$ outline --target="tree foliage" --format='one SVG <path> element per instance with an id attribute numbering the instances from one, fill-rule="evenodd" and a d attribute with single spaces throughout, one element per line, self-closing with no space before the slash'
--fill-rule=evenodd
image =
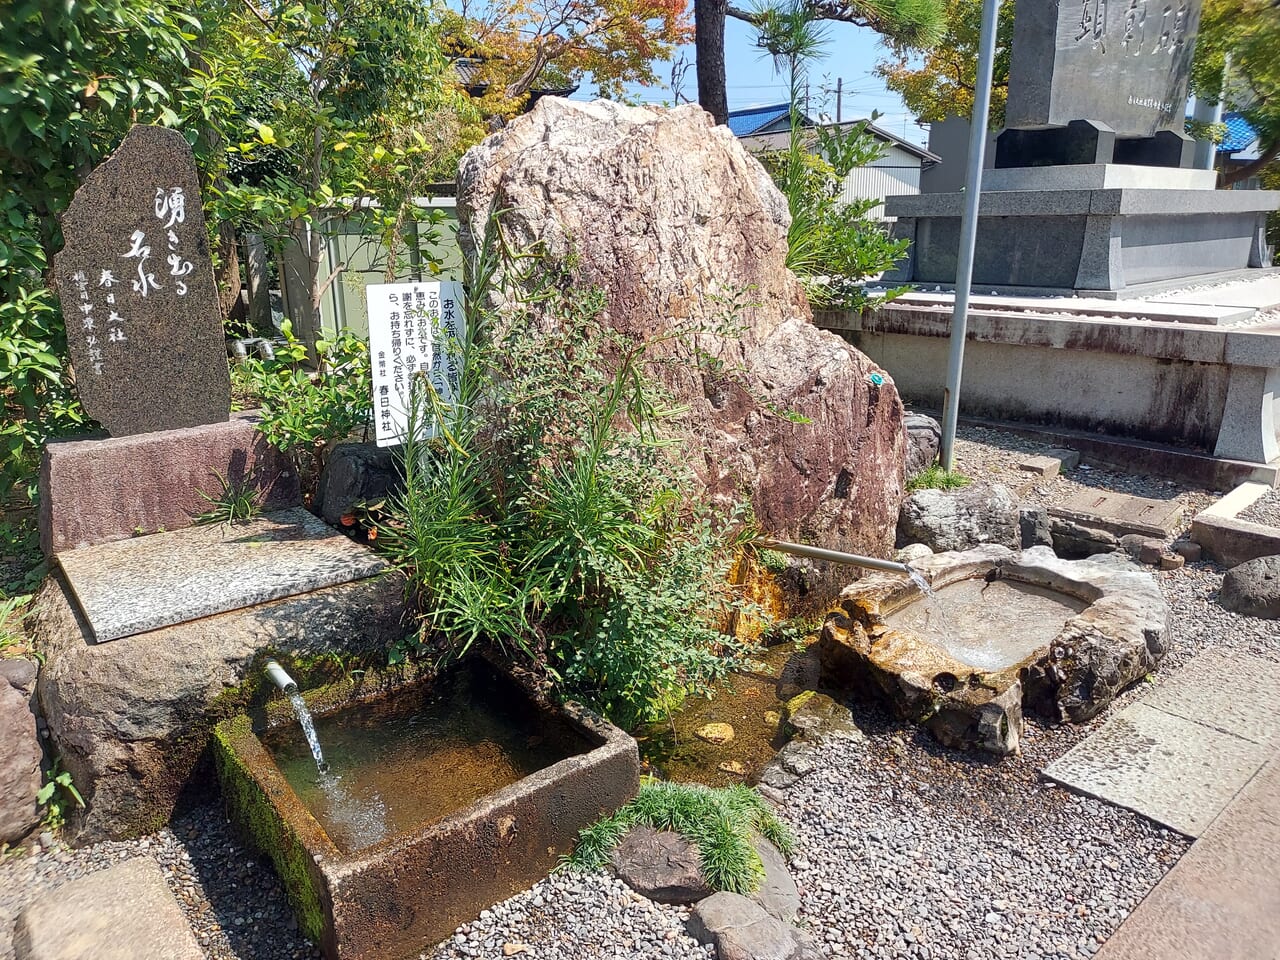
<path id="1" fill-rule="evenodd" d="M 813 21 L 841 22 L 873 29 L 888 41 L 906 44 L 916 48 L 927 48 L 941 36 L 945 27 L 945 0 L 805 0 L 800 4 L 806 17 Z M 723 16 L 729 16 L 760 27 L 774 5 L 765 1 L 748 9 L 737 7 L 720 0 L 695 0 L 695 14 L 698 21 L 698 85 L 699 101 L 721 124 L 727 121 L 727 98 L 725 93 Z"/>
<path id="2" fill-rule="evenodd" d="M 511 113 L 519 107 L 532 89 L 573 85 L 589 74 L 601 96 L 620 96 L 626 83 L 648 85 L 659 82 L 652 68 L 655 62 L 670 59 L 678 46 L 692 38 L 685 0 L 463 0 L 460 9 L 445 18 L 450 52 L 472 59 L 472 84 L 487 87 L 486 110 L 492 113 Z"/>
<path id="3" fill-rule="evenodd" d="M 877 62 L 875 70 L 889 88 L 901 96 L 908 109 L 922 122 L 940 122 L 950 115 L 970 117 L 974 104 L 982 7 L 982 0 L 945 0 L 944 29 L 931 45 L 921 45 L 909 39 L 887 38 L 890 56 Z M 1000 7 L 989 119 L 992 129 L 1003 126 L 1016 0 L 1004 0 Z"/>
<path id="4" fill-rule="evenodd" d="M 1280 7 L 1272 0 L 1205 0 L 1192 80 L 1195 93 L 1212 101 L 1221 101 L 1230 108 L 1241 112 L 1258 133 L 1260 142 L 1260 158 L 1223 178 L 1227 184 L 1253 177 L 1280 157 Z"/>

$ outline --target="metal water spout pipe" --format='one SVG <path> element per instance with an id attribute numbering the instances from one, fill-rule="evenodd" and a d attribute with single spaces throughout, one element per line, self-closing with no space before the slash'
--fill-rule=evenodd
<path id="1" fill-rule="evenodd" d="M 775 540 L 757 540 L 760 547 L 811 559 L 856 566 L 869 569 L 898 573 L 911 576 L 913 570 L 906 564 L 817 547 Z"/>
<path id="2" fill-rule="evenodd" d="M 273 659 L 267 661 L 264 668 L 267 675 L 284 693 L 289 694 L 298 690 L 297 685 L 285 670 Z"/>

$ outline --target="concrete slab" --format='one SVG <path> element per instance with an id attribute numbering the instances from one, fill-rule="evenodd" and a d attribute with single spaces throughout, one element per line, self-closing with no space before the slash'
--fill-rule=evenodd
<path id="1" fill-rule="evenodd" d="M 1006 296 L 977 295 L 970 298 L 971 310 L 1005 310 L 1050 316 L 1083 316 L 1211 325 L 1242 323 L 1251 318 L 1257 311 L 1252 307 L 1139 299 L 1122 301 L 1089 297 L 1038 297 L 1010 295 Z M 955 293 L 912 291 L 892 301 L 897 304 L 952 307 Z"/>
<path id="2" fill-rule="evenodd" d="M 1280 960 L 1280 885 L 1276 878 L 1276 864 L 1280 859 L 1280 756 L 1273 756 L 1114 934 L 1096 956 L 1102 960 Z"/>
<path id="3" fill-rule="evenodd" d="M 1191 537 L 1200 544 L 1207 555 L 1225 566 L 1231 567 L 1255 558 L 1280 554 L 1280 528 L 1239 519 L 1239 515 L 1244 512 L 1255 502 L 1273 489 L 1275 483 L 1245 482 L 1197 515 L 1192 522 Z"/>
<path id="4" fill-rule="evenodd" d="M 1167 827 L 1196 838 L 1273 753 L 1273 749 L 1140 703 L 1131 704 L 1081 743 L 1042 771 L 1050 779 L 1089 795 L 1134 810 Z"/>
<path id="5" fill-rule="evenodd" d="M 98 643 L 374 576 L 386 568 L 385 562 L 303 509 L 294 507 L 242 523 L 198 526 L 174 532 L 100 544 L 60 553 L 56 557 Z"/>
<path id="6" fill-rule="evenodd" d="M 148 857 L 136 857 L 70 881 L 32 902 L 18 917 L 14 933 L 14 953 L 16 960 L 201 960 L 204 956 L 178 903 L 168 887 L 156 862 Z"/>
<path id="7" fill-rule="evenodd" d="M 1170 678 L 1157 681 L 1155 688 L 1141 700 L 1142 704 L 1264 746 L 1280 746 L 1280 712 L 1275 708 L 1280 693 L 1280 663 L 1244 654 L 1209 651 L 1197 657 Z"/>
<path id="8" fill-rule="evenodd" d="M 1275 275 L 1252 280 L 1241 281 L 1215 286 L 1209 286 L 1172 292 L 1157 298 L 1162 302 L 1188 304 L 1212 304 L 1225 307 L 1241 307 L 1259 311 L 1280 306 L 1280 277 Z"/>
<path id="9" fill-rule="evenodd" d="M 1086 490 L 1049 509 L 1050 515 L 1072 520 L 1093 527 L 1107 530 L 1118 535 L 1133 533 L 1159 537 L 1170 537 L 1177 531 L 1182 517 L 1183 507 L 1177 500 L 1160 500 L 1138 497 L 1101 490 Z"/>

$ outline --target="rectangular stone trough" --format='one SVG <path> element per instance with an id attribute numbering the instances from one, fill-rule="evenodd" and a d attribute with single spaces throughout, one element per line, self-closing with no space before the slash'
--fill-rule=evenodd
<path id="1" fill-rule="evenodd" d="M 536 722 L 509 728 L 539 759 L 560 758 L 455 809 L 406 826 L 402 814 L 393 832 L 388 805 L 383 838 L 366 845 L 322 811 L 317 818 L 286 775 L 293 761 L 279 744 L 297 723 L 287 701 L 272 703 L 263 714 L 239 716 L 220 723 L 215 732 L 216 758 L 229 817 L 245 837 L 273 860 L 303 930 L 330 960 L 396 960 L 416 958 L 481 910 L 540 881 L 572 847 L 579 831 L 629 801 L 639 787 L 639 761 L 635 739 L 576 704 L 553 704 L 486 662 L 457 664 L 439 678 L 423 677 L 384 684 L 350 684 L 339 690 L 306 693 L 322 742 L 340 738 L 348 716 L 355 731 L 387 727 L 373 716 L 384 694 L 435 703 L 451 695 L 461 707 L 458 728 L 483 728 L 486 709 L 526 711 Z M 464 776 L 461 762 L 440 761 L 438 770 L 403 759 L 384 762 L 364 759 L 373 784 L 384 796 L 398 790 L 412 799 L 433 786 L 448 794 Z M 478 671 L 485 696 L 472 696 L 473 687 L 463 685 L 463 695 L 436 693 L 464 671 Z M 452 719 L 443 727 L 400 727 L 429 746 L 452 728 Z M 471 735 L 482 751 L 495 749 L 484 733 Z M 379 697 L 370 702 L 368 687 L 378 687 Z"/>

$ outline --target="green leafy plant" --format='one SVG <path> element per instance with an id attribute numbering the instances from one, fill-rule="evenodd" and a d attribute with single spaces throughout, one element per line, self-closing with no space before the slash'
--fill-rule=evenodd
<path id="1" fill-rule="evenodd" d="M 211 509 L 198 515 L 195 519 L 197 524 L 228 523 L 242 522 L 252 519 L 261 512 L 261 499 L 260 492 L 254 485 L 250 477 L 238 482 L 215 471 L 214 476 L 221 488 L 217 494 L 210 494 L 203 491 L 198 491 L 201 497 L 211 504 Z"/>
<path id="2" fill-rule="evenodd" d="M 655 349 L 662 338 L 642 341 L 622 336 L 600 318 L 605 303 L 599 291 L 580 289 L 537 256 L 507 250 L 495 227 L 471 270 L 466 342 L 455 345 L 462 371 L 454 415 L 424 379 L 417 381 L 409 439 L 403 449 L 405 493 L 388 501 L 376 541 L 406 571 L 421 617 L 418 639 L 397 646 L 394 657 L 426 649 L 457 657 L 481 640 L 534 664 L 564 691 L 588 702 L 617 722 L 628 726 L 661 714 L 688 693 L 705 689 L 729 670 L 739 644 L 717 627 L 738 601 L 727 584 L 740 517 L 733 511 L 717 513 L 692 501 L 693 477 L 681 459 L 671 427 L 684 411 L 670 404 L 652 377 Z M 487 311 L 485 290 L 501 271 L 502 313 Z"/>
<path id="3" fill-rule="evenodd" d="M 789 86 L 790 124 L 787 147 L 761 157 L 787 200 L 791 218 L 788 234 L 787 266 L 797 274 L 815 307 L 863 307 L 877 304 L 901 294 L 905 288 L 892 290 L 873 300 L 864 293 L 861 283 L 893 266 L 907 251 L 909 241 L 890 238 L 883 224 L 869 216 L 882 197 L 846 202 L 842 197 L 843 180 L 856 168 L 866 166 L 884 155 L 884 146 L 866 131 L 866 123 L 807 128 L 803 110 L 807 100 L 807 65 L 820 54 L 826 42 L 826 33 L 812 4 L 802 0 L 785 0 L 756 7 L 753 21 L 757 30 L 756 44 L 773 57 L 776 72 L 784 74 Z"/>
<path id="4" fill-rule="evenodd" d="M 940 489 L 945 490 L 956 489 L 967 485 L 972 481 L 966 476 L 954 471 L 946 471 L 941 465 L 935 464 L 909 479 L 907 483 L 907 491 L 912 492 L 924 489 Z"/>
<path id="5" fill-rule="evenodd" d="M 371 375 L 367 342 L 345 330 L 334 341 L 317 341 L 318 366 L 314 371 L 305 366 L 309 351 L 286 320 L 282 330 L 285 343 L 275 351 L 274 359 L 251 358 L 233 368 L 236 386 L 258 399 L 261 417 L 258 429 L 272 446 L 291 456 L 307 490 L 313 487 L 324 464 L 331 444 L 367 427 L 371 420 Z"/>
<path id="6" fill-rule="evenodd" d="M 85 805 L 83 798 L 73 782 L 71 774 L 67 771 L 61 769 L 56 761 L 53 766 L 46 774 L 46 781 L 37 793 L 37 804 L 45 807 L 44 824 L 52 829 L 57 829 L 65 823 L 67 813 L 73 806 L 84 809 Z"/>
<path id="7" fill-rule="evenodd" d="M 0 597 L 0 656 L 4 656 L 4 651 L 23 644 L 26 640 L 22 627 L 23 612 L 31 599 L 30 595 Z"/>
<path id="8" fill-rule="evenodd" d="M 676 832 L 698 846 L 704 878 L 713 889 L 745 894 L 755 891 L 764 878 L 764 867 L 752 841 L 758 834 L 788 856 L 795 846 L 790 831 L 755 790 L 742 785 L 726 788 L 648 780 L 643 783 L 636 797 L 614 814 L 581 831 L 575 852 L 564 863 L 569 867 L 581 870 L 601 869 L 608 864 L 611 853 L 629 830 L 639 825 Z"/>

